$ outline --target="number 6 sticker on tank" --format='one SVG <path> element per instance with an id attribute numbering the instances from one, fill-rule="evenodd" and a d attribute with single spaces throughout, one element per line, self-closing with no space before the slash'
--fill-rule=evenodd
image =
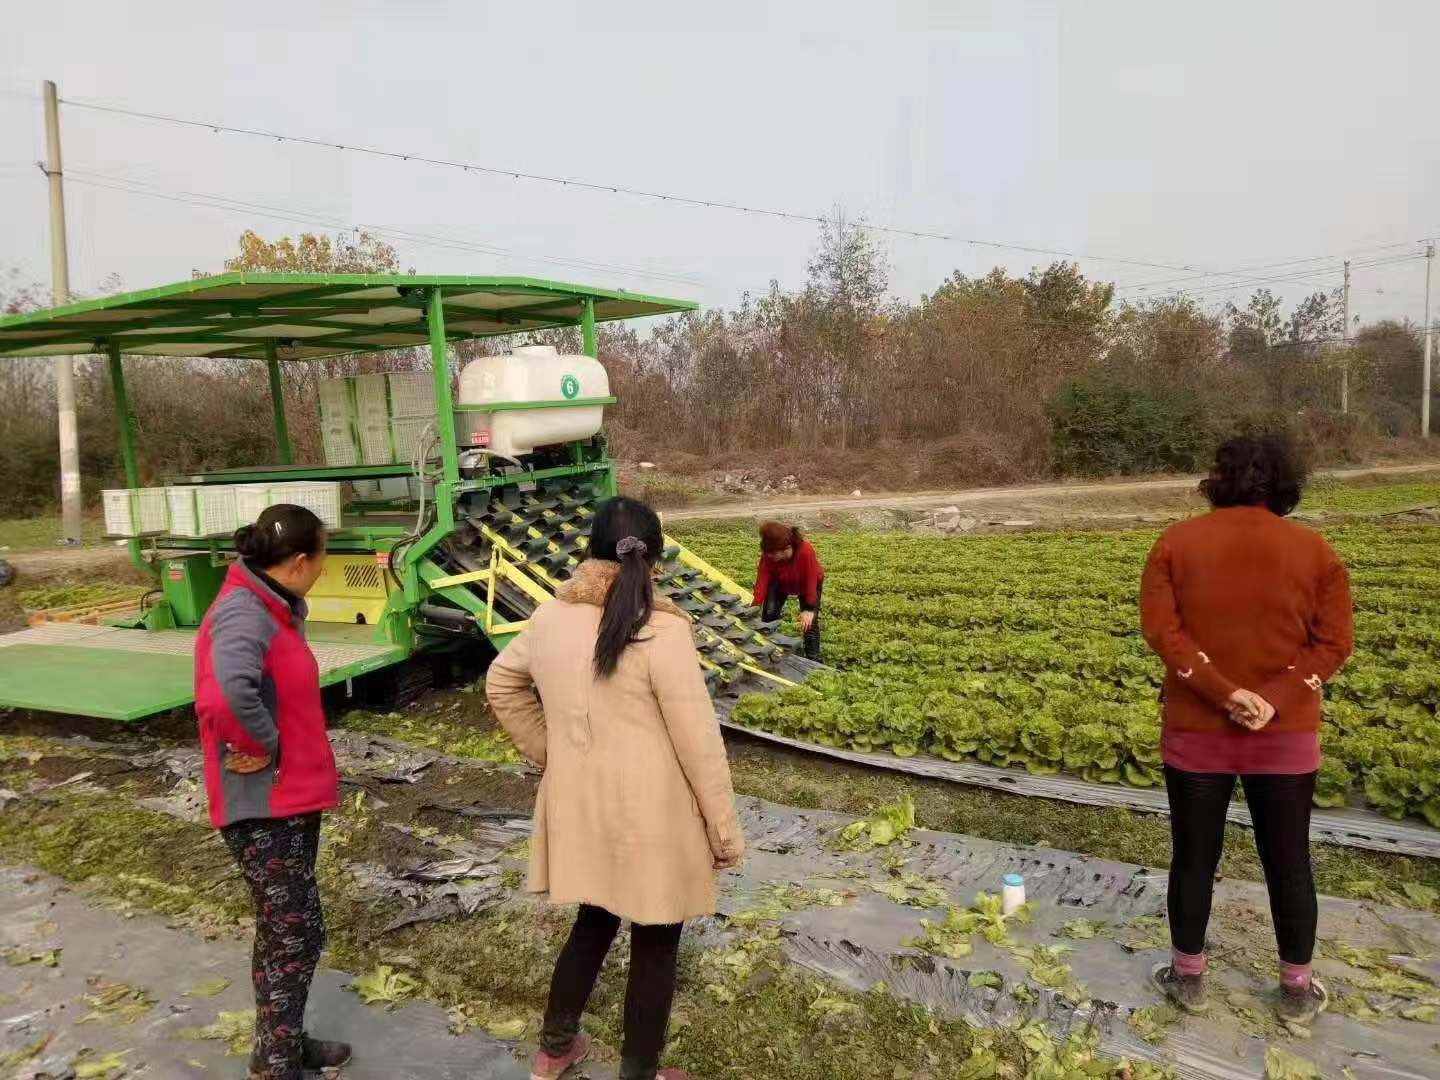
<path id="1" fill-rule="evenodd" d="M 572 374 L 567 373 L 562 377 L 561 384 L 561 390 L 563 398 L 568 401 L 575 399 L 579 392 L 580 387 L 579 380 Z"/>

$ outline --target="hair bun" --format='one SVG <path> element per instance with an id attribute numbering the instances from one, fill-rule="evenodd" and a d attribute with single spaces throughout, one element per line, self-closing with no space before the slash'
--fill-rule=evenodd
<path id="1" fill-rule="evenodd" d="M 247 524 L 238 528 L 234 535 L 234 541 L 237 552 L 243 556 L 250 556 L 253 552 L 255 528 L 253 524 Z"/>

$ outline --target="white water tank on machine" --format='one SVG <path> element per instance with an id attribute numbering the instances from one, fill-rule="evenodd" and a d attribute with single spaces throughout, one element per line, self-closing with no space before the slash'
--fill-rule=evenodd
<path id="1" fill-rule="evenodd" d="M 598 361 L 588 356 L 559 354 L 553 346 L 534 345 L 516 348 L 510 353 L 473 359 L 460 373 L 457 403 L 470 409 L 486 406 L 494 408 L 462 412 L 458 419 L 461 446 L 486 449 L 511 457 L 529 454 L 537 447 L 584 440 L 601 431 L 605 402 L 610 396 L 608 373 Z"/>

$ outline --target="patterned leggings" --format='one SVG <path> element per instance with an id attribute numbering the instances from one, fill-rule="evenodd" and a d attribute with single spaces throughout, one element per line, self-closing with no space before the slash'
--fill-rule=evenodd
<path id="1" fill-rule="evenodd" d="M 324 942 L 324 925 L 315 873 L 320 829 L 319 812 L 291 818 L 245 820 L 222 828 L 222 836 L 242 870 L 254 900 L 256 930 L 251 968 L 256 1000 L 255 1045 L 251 1060 L 251 1076 L 257 1080 L 300 1080 L 302 1073 L 302 1034 L 307 997 Z"/>

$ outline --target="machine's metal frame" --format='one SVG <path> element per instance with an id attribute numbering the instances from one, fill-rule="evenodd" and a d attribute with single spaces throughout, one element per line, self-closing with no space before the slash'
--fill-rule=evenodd
<path id="1" fill-rule="evenodd" d="M 496 615 L 495 588 L 505 581 L 539 602 L 548 596 L 496 546 L 488 570 L 459 576 L 442 573 L 426 556 L 456 531 L 456 500 L 465 493 L 567 477 L 593 477 L 600 494 L 615 494 L 615 464 L 603 449 L 573 444 L 568 464 L 499 476 L 462 478 L 454 415 L 474 409 L 454 404 L 447 346 L 457 341 L 579 326 L 585 355 L 596 357 L 596 322 L 690 311 L 696 303 L 529 278 L 359 274 L 268 274 L 232 273 L 0 319 L 0 357 L 104 354 L 108 359 L 126 487 L 141 487 L 123 358 L 127 354 L 258 360 L 267 365 L 279 464 L 174 477 L 177 482 L 196 484 L 370 479 L 413 475 L 407 465 L 305 466 L 293 464 L 280 363 L 428 346 L 438 422 L 439 472 L 434 488 L 434 522 L 416 539 L 404 526 L 361 520 L 331 534 L 330 547 L 336 552 L 371 553 L 385 561 L 399 541 L 408 540 L 393 568 L 400 584 L 388 600 L 375 639 L 393 647 L 383 664 L 368 660 L 325 673 L 329 684 L 408 657 L 418 647 L 411 621 L 422 600 L 437 594 L 475 615 L 492 641 L 500 645 L 523 626 Z M 152 538 L 150 559 L 141 538 L 128 541 L 133 564 L 154 575 L 165 552 L 209 552 L 219 560 L 234 546 L 228 539 Z M 488 404 L 486 411 L 509 408 L 557 408 L 612 404 L 615 398 Z M 161 605 L 141 620 L 148 630 L 175 626 Z M 464 586 L 485 584 L 485 599 Z"/>

